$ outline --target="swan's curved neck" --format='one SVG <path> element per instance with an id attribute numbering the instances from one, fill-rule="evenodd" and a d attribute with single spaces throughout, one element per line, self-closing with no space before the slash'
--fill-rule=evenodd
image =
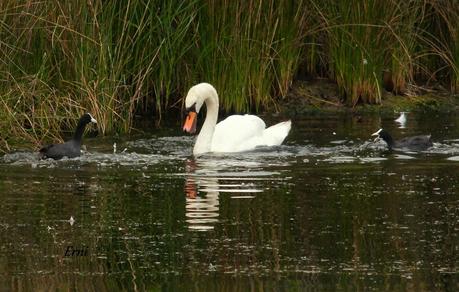
<path id="1" fill-rule="evenodd" d="M 214 132 L 218 117 L 218 106 L 219 108 L 218 100 L 218 96 L 216 92 L 210 92 L 205 101 L 206 106 L 207 110 L 206 117 L 205 121 L 198 136 L 193 150 L 193 154 L 196 155 L 212 151 L 211 150 L 211 146 Z"/>

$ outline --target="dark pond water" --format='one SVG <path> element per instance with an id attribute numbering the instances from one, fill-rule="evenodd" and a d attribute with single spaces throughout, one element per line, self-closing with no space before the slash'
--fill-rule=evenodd
<path id="1" fill-rule="evenodd" d="M 397 115 L 383 116 L 322 115 L 294 119 L 292 132 L 282 147 L 232 155 L 210 155 L 196 159 L 191 156 L 193 138 L 180 133 L 180 124 L 171 124 L 164 129 L 133 137 L 85 139 L 88 151 L 82 158 L 58 161 L 38 161 L 32 153 L 22 152 L 7 154 L 0 159 L 0 288 L 7 290 L 67 290 L 94 291 L 136 290 L 205 291 L 225 290 L 238 291 L 370 290 L 459 291 L 459 118 L 454 115 L 427 114 L 418 116 L 410 112 L 405 129 L 393 122 Z M 369 136 L 382 126 L 398 137 L 431 132 L 435 143 L 432 149 L 421 153 L 387 152 L 382 143 L 373 143 Z M 268 117 L 267 121 L 278 121 L 281 117 Z M 117 142 L 117 153 L 113 153 L 113 142 Z"/>

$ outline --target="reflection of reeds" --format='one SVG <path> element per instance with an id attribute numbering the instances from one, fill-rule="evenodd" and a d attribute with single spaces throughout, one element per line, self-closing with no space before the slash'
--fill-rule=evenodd
<path id="1" fill-rule="evenodd" d="M 455 1 L 412 0 L 360 1 L 305 0 L 301 1 L 227 1 L 194 0 L 190 1 L 82 1 L 44 1 L 15 0 L 0 2 L 0 94 L 2 98 L 0 106 L 0 147 L 6 149 L 15 138 L 34 144 L 42 144 L 41 139 L 52 140 L 60 139 L 59 132 L 73 128 L 76 119 L 84 111 L 90 111 L 99 122 L 98 127 L 102 133 L 130 131 L 135 113 L 156 113 L 156 119 L 181 98 L 190 85 L 202 81 L 214 83 L 221 95 L 223 109 L 237 111 L 275 107 L 275 98 L 285 96 L 297 73 L 326 77 L 336 82 L 349 105 L 381 102 L 383 87 L 397 94 L 406 93 L 408 84 L 418 78 L 424 81 L 443 80 L 455 91 L 459 85 L 459 8 Z"/>

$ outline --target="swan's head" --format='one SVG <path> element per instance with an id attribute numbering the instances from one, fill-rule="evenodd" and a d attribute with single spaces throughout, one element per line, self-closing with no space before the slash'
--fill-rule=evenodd
<path id="1" fill-rule="evenodd" d="M 196 113 L 200 113 L 199 112 L 202 106 L 207 99 L 210 99 L 218 103 L 218 97 L 217 93 L 215 89 L 211 84 L 207 83 L 200 83 L 190 88 L 187 94 L 185 101 L 185 106 L 187 110 L 194 109 Z"/>
<path id="2" fill-rule="evenodd" d="M 216 91 L 214 87 L 207 83 L 200 83 L 190 88 L 187 94 L 185 101 L 185 107 L 187 112 L 187 116 L 183 128 L 183 130 L 190 133 L 194 133 L 196 131 L 196 127 L 197 115 L 202 107 L 205 101 L 209 100 L 214 103 L 218 106 L 218 96 Z"/>

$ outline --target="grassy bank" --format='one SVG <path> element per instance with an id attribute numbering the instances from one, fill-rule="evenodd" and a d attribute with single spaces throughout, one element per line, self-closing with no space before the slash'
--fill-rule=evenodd
<path id="1" fill-rule="evenodd" d="M 46 142 L 59 140 L 65 131 L 73 128 L 82 111 L 90 111 L 99 122 L 99 132 L 129 132 L 136 114 L 154 113 L 153 119 L 158 120 L 171 106 L 181 106 L 181 99 L 191 85 L 203 81 L 213 83 L 219 91 L 223 109 L 237 111 L 256 110 L 276 107 L 276 100 L 285 96 L 296 77 L 304 75 L 326 78 L 337 84 L 344 102 L 351 107 L 361 103 L 381 104 L 383 89 L 399 94 L 416 94 L 416 88 L 441 83 L 455 93 L 459 88 L 459 5 L 453 0 L 438 1 L 432 0 L 346 1 L 318 0 L 290 1 L 285 0 L 251 1 L 210 0 L 172 1 L 147 0 L 115 1 L 85 0 L 63 1 L 51 0 L 41 1 L 13 0 L 0 2 L 0 148 L 6 150 L 20 142 L 35 147 Z"/>

